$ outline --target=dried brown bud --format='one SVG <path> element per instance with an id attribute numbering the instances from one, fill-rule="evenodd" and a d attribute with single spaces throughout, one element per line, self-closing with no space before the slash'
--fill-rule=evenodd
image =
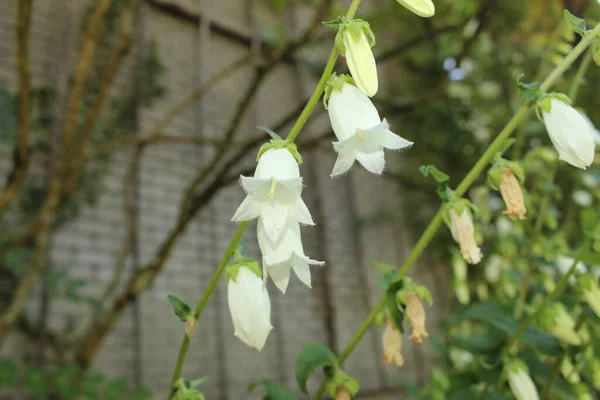
<path id="1" fill-rule="evenodd" d="M 197 321 L 194 317 L 193 319 L 188 319 L 185 324 L 185 332 L 187 336 L 191 339 L 194 335 L 196 333 L 197 327 Z"/>
<path id="2" fill-rule="evenodd" d="M 412 331 L 410 339 L 422 344 L 422 339 L 427 338 L 428 334 L 425 328 L 425 324 L 426 316 L 424 308 L 420 298 L 417 293 L 413 292 L 407 293 L 406 309 L 406 313 L 411 325 Z"/>
<path id="3" fill-rule="evenodd" d="M 336 393 L 335 400 L 351 400 L 351 394 L 344 388 L 342 387 L 338 389 Z"/>
<path id="4" fill-rule="evenodd" d="M 475 238 L 475 232 L 472 219 L 469 212 L 465 210 L 459 215 L 454 209 L 450 209 L 449 213 L 450 217 L 450 227 L 453 238 L 459 245 L 461 254 L 466 261 L 471 264 L 476 264 L 480 262 L 482 257 L 481 251 L 477 245 Z"/>
<path id="5" fill-rule="evenodd" d="M 383 349 L 383 361 L 391 365 L 395 365 L 399 367 L 404 366 L 404 360 L 401 354 L 402 337 L 400 332 L 393 324 L 391 320 L 387 317 L 386 321 L 387 325 L 382 337 Z"/>
<path id="6" fill-rule="evenodd" d="M 517 219 L 522 220 L 526 219 L 526 207 L 525 207 L 523 195 L 521 187 L 514 173 L 509 168 L 504 168 L 501 173 L 499 188 L 507 209 L 504 214 L 513 221 Z"/>

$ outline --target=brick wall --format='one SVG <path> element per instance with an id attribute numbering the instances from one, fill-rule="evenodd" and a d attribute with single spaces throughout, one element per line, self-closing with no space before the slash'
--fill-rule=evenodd
<path id="1" fill-rule="evenodd" d="M 401 226 L 402 195 L 394 184 L 356 168 L 346 175 L 333 181 L 328 177 L 335 159 L 328 142 L 306 157 L 301 169 L 306 185 L 304 196 L 318 226 L 302 229 L 307 255 L 328 262 L 326 267 L 314 269 L 313 290 L 308 290 L 294 277 L 284 297 L 270 284 L 274 329 L 262 354 L 249 349 L 234 337 L 228 310 L 225 283 L 222 279 L 201 320 L 198 334 L 193 339 L 183 375 L 190 378 L 209 376 L 204 388 L 208 399 L 246 399 L 247 383 L 271 377 L 295 389 L 294 360 L 302 346 L 315 340 L 341 350 L 381 294 L 375 283 L 379 274 L 364 262 L 372 258 L 398 266 L 408 252 L 410 240 Z M 236 226 L 229 219 L 244 196 L 241 188 L 234 184 L 220 192 L 187 229 L 153 287 L 128 308 L 106 340 L 92 368 L 112 376 L 125 376 L 154 391 L 157 399 L 164 398 L 183 330 L 165 297 L 173 292 L 192 304 L 200 297 Z M 255 27 L 249 3 L 242 0 L 145 1 L 140 13 L 142 26 L 135 45 L 120 74 L 114 94 L 131 84 L 132 69 L 145 44 L 154 42 L 165 71 L 163 84 L 168 91 L 151 109 L 140 107 L 138 135 L 147 135 L 172 104 L 227 65 L 253 49 Z M 97 206 L 84 210 L 80 218 L 63 227 L 53 238 L 51 264 L 71 266 L 74 274 L 90 281 L 87 291 L 98 296 L 113 276 L 113 266 L 125 237 L 122 184 L 125 168 L 132 153 L 126 150 L 114 156 L 109 175 L 105 178 L 105 190 Z M 129 275 L 135 265 L 150 260 L 174 223 L 183 189 L 214 153 L 210 147 L 178 144 L 159 144 L 147 149 L 136 182 L 139 234 L 125 274 Z M 51 84 L 65 80 L 79 49 L 78 32 L 83 3 L 60 0 L 35 1 L 32 34 L 33 84 Z M 309 95 L 316 82 L 290 64 L 278 67 L 265 80 L 237 132 L 236 139 L 254 137 L 257 125 L 271 126 Z M 389 387 L 393 378 L 421 382 L 431 365 L 431 350 L 427 345 L 414 346 L 407 341 L 403 351 L 408 365 L 401 370 L 381 364 L 380 329 L 372 328 L 346 364 L 348 371 L 360 380 L 362 388 L 372 394 Z M 165 130 L 166 134 L 219 138 L 229 123 L 230 117 L 255 71 L 250 66 L 237 73 L 178 116 Z M 15 89 L 15 54 L 14 19 L 17 0 L 0 0 L 0 85 Z M 51 308 L 51 325 L 63 326 L 65 311 L 86 319 L 88 311 L 59 300 Z M 444 291 L 434 291 L 434 276 L 426 265 L 415 268 L 414 279 L 429 285 L 443 307 Z M 306 135 L 324 132 L 329 124 L 323 112 L 304 129 Z M 311 15 L 305 9 L 291 16 L 300 31 Z M 2 353 L 17 352 L 24 341 L 15 334 Z M 251 254 L 257 255 L 255 224 L 251 225 L 245 237 L 250 242 Z M 3 145 L 0 149 L 0 169 L 8 170 L 10 149 Z M 231 31 L 233 36 L 211 28 L 212 23 Z M 400 162 L 401 154 L 388 154 L 389 162 Z M 35 309 L 40 301 L 33 297 L 30 308 Z M 380 398 L 400 398 L 394 392 Z M 435 318 L 431 318 L 430 329 L 435 332 Z M 248 44 L 238 38 L 243 36 L 250 38 Z M 194 18 L 202 9 L 202 19 Z M 65 30 L 70 40 L 65 46 Z M 311 388 L 319 383 L 313 378 Z M 318 54 L 327 51 L 328 43 Z"/>

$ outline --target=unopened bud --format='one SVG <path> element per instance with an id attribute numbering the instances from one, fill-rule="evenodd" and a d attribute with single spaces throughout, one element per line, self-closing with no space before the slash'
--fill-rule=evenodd
<path id="1" fill-rule="evenodd" d="M 527 211 L 525 206 L 522 189 L 513 171 L 508 168 L 504 168 L 501 172 L 499 188 L 507 209 L 504 213 L 507 217 L 513 220 L 517 219 L 522 220 L 526 219 L 525 215 Z"/>
<path id="2" fill-rule="evenodd" d="M 577 346 L 581 344 L 581 339 L 575 330 L 575 322 L 561 303 L 555 303 L 545 309 L 542 315 L 542 322 L 550 333 L 557 338 L 567 344 Z"/>
<path id="3" fill-rule="evenodd" d="M 191 339 L 195 334 L 197 330 L 197 320 L 193 317 L 189 319 L 188 319 L 185 324 L 185 332 L 187 336 Z"/>
<path id="4" fill-rule="evenodd" d="M 420 298 L 416 292 L 411 292 L 407 294 L 406 309 L 406 314 L 411 324 L 412 331 L 410 339 L 422 344 L 422 339 L 428 338 L 428 334 L 425 328 L 425 324 L 426 316 L 424 308 Z"/>
<path id="5" fill-rule="evenodd" d="M 460 215 L 455 209 L 451 208 L 449 211 L 450 221 L 450 228 L 453 238 L 459 245 L 461 254 L 466 261 L 471 264 L 476 264 L 480 262 L 482 257 L 482 253 L 475 240 L 475 232 L 473 223 L 470 212 L 465 208 Z"/>
<path id="6" fill-rule="evenodd" d="M 404 359 L 401 353 L 402 341 L 402 337 L 400 332 L 393 324 L 390 318 L 386 318 L 386 322 L 387 324 L 382 337 L 383 351 L 383 361 L 391 365 L 395 365 L 399 367 L 404 366 Z"/>
<path id="7" fill-rule="evenodd" d="M 468 287 L 465 281 L 454 280 L 453 285 L 454 291 L 457 298 L 460 304 L 465 305 L 466 305 L 470 303 L 470 292 Z"/>
<path id="8" fill-rule="evenodd" d="M 351 400 L 351 395 L 349 392 L 349 391 L 342 387 L 336 392 L 335 400 Z"/>
<path id="9" fill-rule="evenodd" d="M 510 388 L 516 400 L 539 400 L 539 395 L 533 381 L 529 375 L 527 368 L 521 361 L 514 361 L 505 367 L 506 374 Z"/>

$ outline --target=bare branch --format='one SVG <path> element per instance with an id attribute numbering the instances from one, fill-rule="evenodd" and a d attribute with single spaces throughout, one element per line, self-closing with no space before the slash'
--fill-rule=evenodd
<path id="1" fill-rule="evenodd" d="M 17 144 L 13 154 L 13 166 L 8 178 L 6 186 L 0 195 L 0 215 L 6 210 L 17 193 L 26 176 L 29 164 L 29 150 L 28 146 L 30 105 L 30 71 L 29 48 L 29 28 L 31 20 L 31 14 L 32 0 L 20 0 L 18 6 L 17 35 L 17 65 L 18 87 L 18 107 L 17 130 Z"/>

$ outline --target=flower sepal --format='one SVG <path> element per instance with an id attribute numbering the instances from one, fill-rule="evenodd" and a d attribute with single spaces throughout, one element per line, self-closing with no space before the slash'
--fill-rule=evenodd
<path id="1" fill-rule="evenodd" d="M 326 381 L 325 384 L 326 391 L 332 399 L 349 399 L 348 395 L 353 397 L 357 394 L 360 387 L 358 381 L 346 373 L 336 364 L 326 367 L 326 374 L 329 376 Z M 343 397 L 341 397 L 340 392 L 342 392 Z"/>
<path id="2" fill-rule="evenodd" d="M 273 139 L 266 143 L 261 146 L 257 155 L 257 162 L 261 157 L 261 156 L 269 150 L 274 149 L 287 149 L 292 155 L 300 166 L 303 162 L 302 158 L 295 144 L 288 141 L 284 139 Z"/>
<path id="3" fill-rule="evenodd" d="M 376 43 L 375 35 L 372 31 L 368 22 L 361 19 L 357 19 L 349 20 L 344 17 L 339 17 L 338 32 L 335 39 L 335 45 L 338 51 L 342 56 L 346 56 L 347 49 L 343 42 L 343 36 L 344 32 L 348 32 L 354 39 L 358 40 L 363 33 L 366 36 L 369 46 L 373 47 Z"/>
<path id="4" fill-rule="evenodd" d="M 227 266 L 225 270 L 225 274 L 227 281 L 232 280 L 237 283 L 237 277 L 241 267 L 247 268 L 259 277 L 262 277 L 262 272 L 258 262 L 254 260 L 241 257 L 239 259 L 232 263 Z"/>
<path id="5" fill-rule="evenodd" d="M 536 102 L 536 113 L 540 121 L 543 121 L 543 117 L 541 115 L 542 112 L 550 113 L 552 109 L 552 100 L 558 100 L 570 107 L 571 101 L 569 97 L 562 93 L 551 92 L 553 93 L 543 94 Z"/>
<path id="6" fill-rule="evenodd" d="M 346 83 L 356 86 L 354 79 L 349 75 L 345 74 L 341 74 L 338 76 L 334 71 L 328 79 L 324 88 L 323 103 L 326 110 L 328 109 L 328 102 L 332 92 L 335 90 L 341 92 L 343 87 Z"/>

